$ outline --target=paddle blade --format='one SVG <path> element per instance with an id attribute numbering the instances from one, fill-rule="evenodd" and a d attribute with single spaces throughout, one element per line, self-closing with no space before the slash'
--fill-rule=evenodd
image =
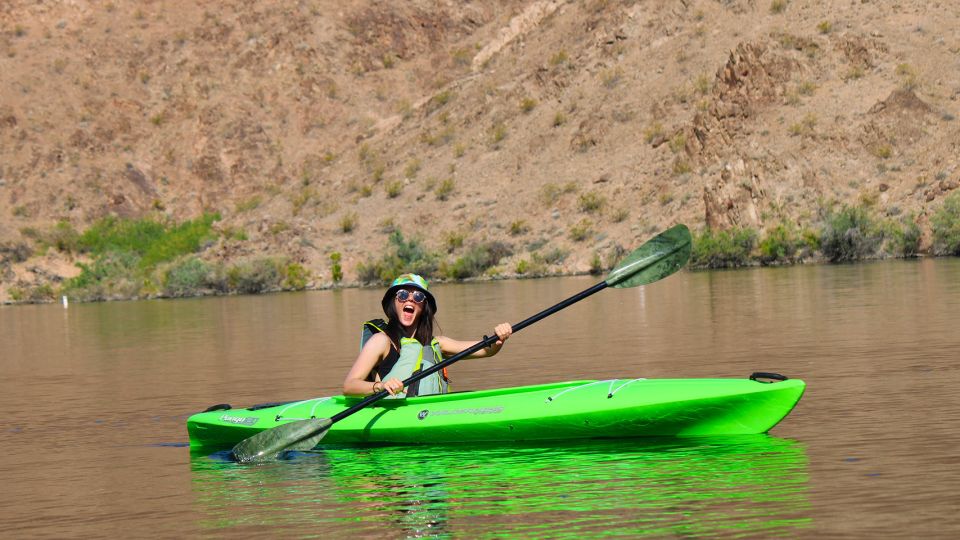
<path id="1" fill-rule="evenodd" d="M 626 288 L 649 284 L 668 276 L 674 273 L 686 264 L 690 256 L 692 241 L 689 229 L 684 224 L 678 224 L 656 236 L 630 254 L 615 268 L 611 272 L 605 280 L 608 286 L 619 288 Z"/>
<path id="2" fill-rule="evenodd" d="M 331 419 L 310 419 L 287 423 L 261 432 L 242 441 L 233 448 L 232 453 L 234 460 L 240 463 L 251 463 L 276 459 L 283 451 L 303 451 L 313 449 L 325 435 L 332 424 Z"/>

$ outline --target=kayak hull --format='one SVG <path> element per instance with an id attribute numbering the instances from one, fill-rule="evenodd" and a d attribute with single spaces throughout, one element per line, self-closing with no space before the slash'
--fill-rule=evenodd
<path id="1" fill-rule="evenodd" d="M 710 436 L 766 433 L 791 411 L 804 393 L 805 383 L 797 378 L 770 384 L 747 379 L 618 379 L 601 381 L 577 381 L 409 398 L 380 400 L 332 425 L 321 444 L 437 444 L 479 441 L 510 441 L 601 438 Z M 193 415 L 187 421 L 191 447 L 227 448 L 268 428 L 310 418 L 328 418 L 358 402 L 361 398 L 333 396 L 263 407 L 213 410 Z"/>

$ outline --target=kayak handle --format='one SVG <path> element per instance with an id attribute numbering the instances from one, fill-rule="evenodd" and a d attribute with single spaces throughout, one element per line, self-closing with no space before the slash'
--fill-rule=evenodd
<path id="1" fill-rule="evenodd" d="M 771 383 L 775 381 L 784 381 L 788 380 L 788 377 L 777 373 L 769 372 L 755 372 L 750 375 L 749 379 L 755 381 L 763 383 Z M 760 380 L 758 379 L 771 379 L 767 381 Z"/>
<path id="2" fill-rule="evenodd" d="M 202 412 L 209 412 L 221 410 L 228 410 L 232 409 L 231 405 L 224 403 L 212 405 Z"/>

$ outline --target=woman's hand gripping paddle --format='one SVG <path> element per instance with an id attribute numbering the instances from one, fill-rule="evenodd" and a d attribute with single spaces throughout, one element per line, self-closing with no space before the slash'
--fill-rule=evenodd
<path id="1" fill-rule="evenodd" d="M 650 284 L 671 275 L 685 265 L 689 258 L 691 250 L 691 236 L 687 226 L 679 224 L 654 237 L 623 259 L 610 273 L 605 280 L 513 326 L 514 333 L 607 287 L 626 288 Z M 313 449 L 327 432 L 332 424 L 349 416 L 375 402 L 388 396 L 388 392 L 384 390 L 369 396 L 347 409 L 329 418 L 300 420 L 281 425 L 261 432 L 242 441 L 233 448 L 232 455 L 237 462 L 246 463 L 270 460 L 287 451 L 303 451 Z M 402 381 L 405 387 L 495 343 L 498 338 L 494 335 L 484 339 L 465 350 Z"/>

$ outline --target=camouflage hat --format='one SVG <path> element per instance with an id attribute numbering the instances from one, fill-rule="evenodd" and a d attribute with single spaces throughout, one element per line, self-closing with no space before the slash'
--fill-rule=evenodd
<path id="1" fill-rule="evenodd" d="M 435 299 L 428 289 L 429 287 L 427 280 L 416 274 L 409 273 L 401 275 L 395 279 L 387 290 L 382 300 L 382 306 L 385 313 L 397 290 L 403 288 L 412 288 L 420 290 L 425 293 L 433 313 L 437 313 L 437 305 Z"/>

